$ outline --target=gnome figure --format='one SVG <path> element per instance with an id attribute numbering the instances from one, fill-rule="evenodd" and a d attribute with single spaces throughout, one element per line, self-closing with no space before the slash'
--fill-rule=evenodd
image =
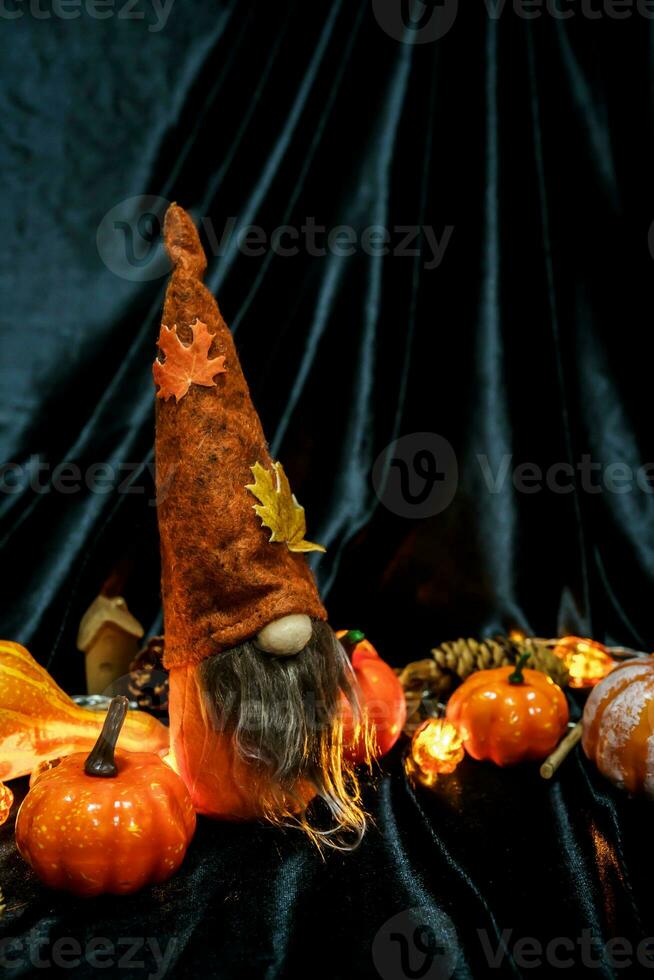
<path id="1" fill-rule="evenodd" d="M 200 812 L 224 819 L 265 818 L 277 824 L 297 823 L 319 843 L 349 846 L 361 838 L 365 825 L 355 773 L 348 761 L 344 716 L 361 724 L 351 663 L 329 624 L 304 552 L 323 549 L 305 539 L 305 513 L 293 495 L 282 466 L 272 459 L 229 331 L 213 297 L 202 282 L 207 262 L 194 224 L 184 209 L 172 204 L 165 217 L 164 238 L 173 269 L 166 295 L 154 374 L 157 391 L 156 447 L 158 514 L 161 543 L 166 666 L 170 669 L 170 721 L 174 761 Z M 324 802 L 320 805 L 306 809 L 314 797 Z"/>

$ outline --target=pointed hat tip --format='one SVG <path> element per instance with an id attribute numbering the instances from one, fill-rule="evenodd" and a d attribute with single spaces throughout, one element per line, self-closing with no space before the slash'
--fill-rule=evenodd
<path id="1" fill-rule="evenodd" d="M 176 203 L 172 203 L 167 210 L 164 221 L 164 240 L 167 252 L 175 268 L 180 268 L 194 278 L 201 280 L 206 270 L 206 257 L 199 238 L 197 230 L 190 215 Z"/>

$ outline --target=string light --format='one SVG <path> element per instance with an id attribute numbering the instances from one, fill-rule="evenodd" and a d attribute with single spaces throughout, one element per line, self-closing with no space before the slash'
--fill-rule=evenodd
<path id="1" fill-rule="evenodd" d="M 591 639 L 572 636 L 568 636 L 557 640 L 554 646 L 554 653 L 564 661 L 570 673 L 569 687 L 579 689 L 594 687 L 615 667 L 616 662 L 604 645 Z"/>
<path id="2" fill-rule="evenodd" d="M 408 758 L 408 768 L 424 785 L 433 785 L 439 775 L 452 773 L 464 757 L 463 741 L 456 727 L 444 718 L 428 718 L 415 732 L 412 739 L 410 756 Z"/>
<path id="3" fill-rule="evenodd" d="M 508 639 L 515 643 L 523 642 L 526 638 L 526 634 L 519 628 L 515 628 L 510 631 L 508 635 Z"/>

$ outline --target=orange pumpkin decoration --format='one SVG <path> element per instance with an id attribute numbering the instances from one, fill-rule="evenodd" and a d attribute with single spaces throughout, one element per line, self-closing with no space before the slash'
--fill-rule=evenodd
<path id="1" fill-rule="evenodd" d="M 19 852 L 46 885 L 82 896 L 133 893 L 146 884 L 167 880 L 181 864 L 195 828 L 196 818 L 189 794 L 181 778 L 156 755 L 144 752 L 114 753 L 115 745 L 127 712 L 128 700 L 117 696 L 112 702 L 96 745 L 88 757 L 83 753 L 68 756 L 56 767 L 44 771 L 27 794 L 19 810 L 16 822 L 16 841 Z"/>
<path id="2" fill-rule="evenodd" d="M 39 665 L 24 647 L 8 641 L 0 641 L 0 780 L 10 780 L 30 773 L 43 761 L 91 749 L 101 729 L 104 718 L 102 713 L 77 706 L 56 683 L 44 668 Z M 125 722 L 120 742 L 124 749 L 162 754 L 168 749 L 169 741 L 168 731 L 158 720 L 143 712 L 130 712 Z"/>
<path id="3" fill-rule="evenodd" d="M 451 697 L 447 707 L 446 717 L 457 727 L 463 739 L 466 751 L 474 758 L 480 760 L 490 759 L 501 767 L 529 760 L 542 760 L 553 751 L 567 728 L 569 717 L 568 705 L 563 691 L 543 672 L 523 668 L 530 655 L 526 654 L 520 660 L 517 666 L 478 671 L 467 678 Z"/>
<path id="4" fill-rule="evenodd" d="M 619 787 L 633 793 L 642 792 L 654 798 L 654 656 L 626 661 L 615 667 L 609 675 L 592 689 L 584 710 L 582 744 L 585 754 L 594 762 L 601 773 Z"/>
<path id="5" fill-rule="evenodd" d="M 357 630 L 341 630 L 336 634 L 349 655 L 358 684 L 361 707 L 366 714 L 372 730 L 373 744 L 371 748 L 364 744 L 365 740 L 353 731 L 352 715 L 349 703 L 345 702 L 344 711 L 345 738 L 354 740 L 349 752 L 351 762 L 358 764 L 367 762 L 369 755 L 379 758 L 388 752 L 399 739 L 406 721 L 406 701 L 403 688 L 394 670 L 380 656 L 362 632 Z"/>

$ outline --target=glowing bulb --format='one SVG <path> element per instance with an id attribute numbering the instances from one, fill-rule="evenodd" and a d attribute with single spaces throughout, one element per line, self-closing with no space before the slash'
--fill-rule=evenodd
<path id="1" fill-rule="evenodd" d="M 509 640 L 514 643 L 520 643 L 526 639 L 526 634 L 522 630 L 518 628 L 514 628 L 509 632 L 508 637 Z"/>
<path id="2" fill-rule="evenodd" d="M 591 639 L 569 636 L 559 640 L 554 648 L 554 653 L 564 661 L 570 673 L 570 687 L 579 689 L 592 687 L 604 678 L 615 667 L 616 662 L 609 654 L 604 645 Z"/>
<path id="3" fill-rule="evenodd" d="M 442 718 L 429 718 L 414 733 L 411 746 L 411 760 L 421 781 L 432 784 L 440 774 L 452 773 L 464 757 L 463 740 L 457 728 L 450 722 Z"/>

